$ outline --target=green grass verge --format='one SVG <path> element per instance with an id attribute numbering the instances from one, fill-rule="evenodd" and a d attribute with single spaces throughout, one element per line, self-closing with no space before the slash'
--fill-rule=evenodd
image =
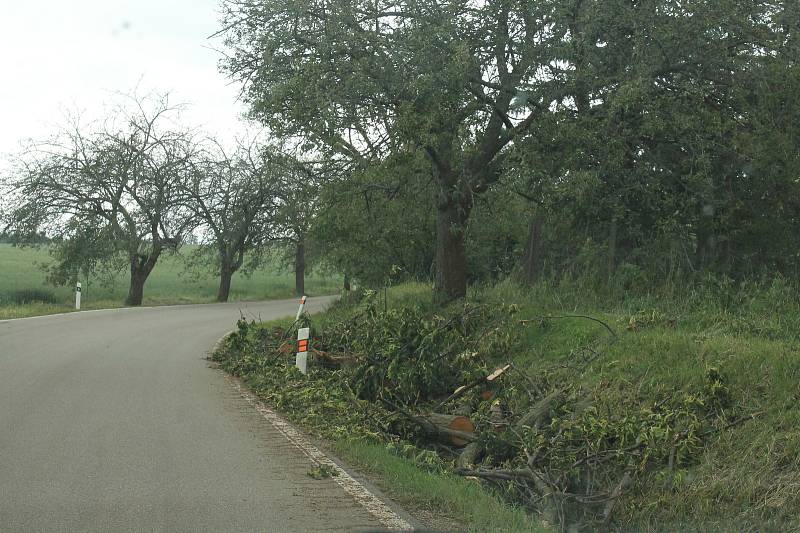
<path id="1" fill-rule="evenodd" d="M 609 408 L 623 409 L 620 391 L 627 390 L 641 404 L 653 403 L 657 398 L 674 397 L 701 388 L 707 368 L 719 368 L 730 394 L 732 406 L 744 413 L 758 413 L 758 417 L 722 431 L 708 440 L 700 454 L 674 470 L 656 472 L 628 494 L 617 518 L 635 530 L 666 531 L 800 530 L 800 321 L 800 307 L 795 289 L 778 280 L 754 286 L 689 288 L 672 294 L 630 295 L 598 301 L 595 292 L 543 284 L 525 292 L 511 282 L 473 292 L 473 299 L 519 304 L 519 318 L 535 319 L 523 327 L 509 359 L 532 375 L 570 359 L 579 346 L 593 345 L 602 354 L 580 377 L 582 387 L 596 391 Z M 601 325 L 582 319 L 556 319 L 537 322 L 538 316 L 584 314 L 606 321 L 619 335 L 614 343 Z"/>
<path id="2" fill-rule="evenodd" d="M 527 290 L 509 282 L 471 290 L 470 301 L 517 306 L 518 312 L 502 326 L 512 340 L 507 350 L 496 351 L 488 362 L 491 366 L 511 362 L 534 377 L 575 361 L 583 347 L 590 346 L 598 353 L 582 371 L 569 378 L 597 407 L 597 422 L 611 426 L 666 399 L 678 402 L 705 389 L 709 369 L 719 369 L 728 398 L 716 418 L 737 423 L 718 427 L 670 467 L 656 460 L 638 471 L 635 482 L 622 496 L 614 512 L 613 528 L 624 531 L 800 531 L 800 307 L 796 290 L 779 279 L 765 283 L 735 287 L 703 286 L 645 294 L 600 295 L 579 285 L 543 283 Z M 370 440 L 369 415 L 380 407 L 362 401 L 354 408 L 335 373 L 321 373 L 305 379 L 288 368 L 286 375 L 260 371 L 263 352 L 254 351 L 238 370 L 251 377 L 249 384 L 267 401 L 290 412 L 290 418 L 335 443 L 335 450 L 350 462 L 376 474 L 393 497 L 449 515 L 462 517 L 473 531 L 530 531 L 535 523 L 514 506 L 504 506 L 496 495 L 467 480 L 452 477 L 428 452 L 413 447 L 401 454 L 402 447 Z M 385 305 L 390 308 L 414 304 L 436 314 L 428 284 L 406 284 L 389 290 Z M 349 311 L 341 307 L 313 318 L 315 328 L 324 329 Z M 615 337 L 594 321 L 564 315 L 589 315 L 605 322 L 615 331 Z"/>
<path id="3" fill-rule="evenodd" d="M 74 304 L 73 287 L 54 287 L 46 283 L 45 274 L 40 266 L 51 261 L 48 251 L 42 248 L 19 248 L 6 244 L 0 244 L 0 320 L 73 311 Z M 148 306 L 215 302 L 218 280 L 210 271 L 199 276 L 191 276 L 186 273 L 182 256 L 164 255 L 159 261 L 146 283 L 143 305 Z M 294 275 L 276 261 L 249 276 L 238 274 L 234 276 L 229 301 L 250 301 L 289 298 L 294 296 Z M 105 285 L 96 279 L 83 280 L 82 309 L 100 309 L 122 307 L 128 286 L 127 272 L 120 272 Z M 309 295 L 331 294 L 338 292 L 341 286 L 341 279 L 337 276 L 313 272 L 306 280 L 306 288 Z M 15 292 L 37 289 L 51 293 L 53 303 L 13 303 L 9 301 Z M 189 252 L 191 247 L 187 247 L 184 251 Z"/>
<path id="4" fill-rule="evenodd" d="M 332 445 L 337 454 L 352 465 L 377 477 L 377 483 L 385 492 L 397 501 L 412 508 L 422 508 L 429 512 L 440 514 L 464 525 L 464 530 L 479 532 L 533 533 L 537 531 L 547 531 L 521 510 L 509 506 L 496 496 L 488 493 L 476 482 L 443 473 L 434 473 L 423 470 L 410 461 L 391 452 L 384 446 L 363 441 L 339 440 Z"/>

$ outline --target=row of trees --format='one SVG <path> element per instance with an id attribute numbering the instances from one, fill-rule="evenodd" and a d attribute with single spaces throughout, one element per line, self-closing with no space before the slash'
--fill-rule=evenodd
<path id="1" fill-rule="evenodd" d="M 180 108 L 171 106 L 166 97 L 129 98 L 102 123 L 83 125 L 76 121 L 48 142 L 33 145 L 18 159 L 16 169 L 3 181 L 8 208 L 4 216 L 6 232 L 15 242 L 38 242 L 42 233 L 54 238 L 51 247 L 57 260 L 50 268 L 51 281 L 67 284 L 81 271 L 122 267 L 130 270 L 130 282 L 126 304 L 141 305 L 146 281 L 163 253 L 176 250 L 186 239 L 201 241 L 192 258 L 204 264 L 211 263 L 220 276 L 218 301 L 228 301 L 232 276 L 246 265 L 256 268 L 268 245 L 291 244 L 296 250 L 297 290 L 302 292 L 305 263 L 304 243 L 316 201 L 314 186 L 319 179 L 316 163 L 299 159 L 271 144 L 241 143 L 229 154 L 220 144 L 197 135 L 179 125 Z"/>
<path id="2" fill-rule="evenodd" d="M 397 266 L 416 276 L 434 275 L 439 301 L 463 297 L 469 280 L 517 271 L 530 283 L 545 271 L 563 275 L 581 261 L 596 275 L 611 279 L 621 265 L 654 278 L 668 274 L 716 271 L 739 277 L 763 270 L 800 274 L 800 149 L 799 4 L 788 0 L 643 1 L 537 0 L 373 0 L 284 2 L 276 0 L 224 0 L 223 32 L 229 51 L 222 68 L 242 84 L 252 115 L 280 137 L 294 139 L 348 170 L 340 183 L 322 190 L 323 203 L 338 205 L 336 210 L 323 210 L 318 226 L 334 264 L 376 282 Z"/>
<path id="3" fill-rule="evenodd" d="M 140 303 L 144 283 L 161 253 L 177 247 L 186 235 L 199 235 L 220 274 L 219 299 L 226 300 L 234 272 L 257 264 L 267 243 L 280 241 L 293 247 L 298 290 L 302 292 L 307 249 L 311 247 L 350 279 L 377 286 L 400 276 L 435 279 L 437 300 L 445 302 L 465 295 L 468 282 L 516 273 L 529 284 L 546 274 L 560 277 L 587 274 L 606 282 L 624 275 L 647 282 L 710 272 L 739 278 L 768 271 L 800 277 L 800 4 L 786 0 L 552 0 L 353 0 L 345 1 L 223 0 L 224 72 L 241 83 L 252 117 L 272 135 L 268 146 L 241 145 L 230 153 L 175 126 L 174 111 L 164 102 L 139 103 L 88 134 L 75 125 L 57 142 L 39 146 L 26 157 L 11 185 L 17 196 L 8 222 L 14 235 L 62 236 L 58 277 L 123 254 L 131 272 L 130 304 Z"/>

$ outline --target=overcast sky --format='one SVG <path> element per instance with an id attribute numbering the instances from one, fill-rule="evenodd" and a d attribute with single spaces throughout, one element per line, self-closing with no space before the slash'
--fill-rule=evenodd
<path id="1" fill-rule="evenodd" d="M 0 155 L 16 152 L 22 139 L 47 137 L 63 119 L 65 111 L 78 111 L 88 117 L 97 117 L 116 92 L 130 92 L 138 86 L 140 92 L 172 92 L 171 102 L 192 104 L 185 115 L 188 125 L 202 127 L 213 134 L 229 139 L 241 129 L 240 116 L 244 107 L 235 101 L 239 90 L 216 69 L 220 54 L 210 48 L 222 46 L 219 40 L 211 41 L 207 38 L 219 29 L 217 0 L 0 0 Z"/>

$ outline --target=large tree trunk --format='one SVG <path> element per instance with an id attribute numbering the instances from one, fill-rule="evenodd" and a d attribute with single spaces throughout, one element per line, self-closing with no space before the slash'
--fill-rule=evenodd
<path id="1" fill-rule="evenodd" d="M 149 275 L 152 271 L 160 254 L 160 248 L 152 252 L 147 256 L 134 253 L 130 254 L 130 282 L 129 291 L 125 303 L 129 306 L 138 306 L 142 305 L 144 288 L 145 283 Z"/>
<path id="2" fill-rule="evenodd" d="M 234 271 L 230 263 L 223 261 L 220 267 L 220 282 L 218 290 L 217 299 L 218 302 L 228 302 L 232 279 Z"/>
<path id="3" fill-rule="evenodd" d="M 130 285 L 128 294 L 126 300 L 126 305 L 133 306 L 142 306 L 144 285 L 148 276 L 142 270 L 138 270 L 131 273 Z"/>
<path id="4" fill-rule="evenodd" d="M 129 291 L 125 303 L 129 306 L 142 306 L 144 286 L 149 274 L 146 264 L 137 257 L 136 259 L 132 260 L 130 282 Z"/>
<path id="5" fill-rule="evenodd" d="M 297 296 L 303 296 L 305 292 L 304 284 L 305 280 L 305 271 L 306 267 L 305 258 L 305 243 L 301 238 L 296 245 L 295 264 L 295 291 Z"/>
<path id="6" fill-rule="evenodd" d="M 527 286 L 533 285 L 536 281 L 539 275 L 539 266 L 542 248 L 541 236 L 543 223 L 543 218 L 538 212 L 533 218 L 530 227 L 528 241 L 524 252 L 522 270 L 522 281 Z"/>
<path id="7" fill-rule="evenodd" d="M 465 224 L 469 214 L 469 209 L 462 206 L 455 202 L 449 202 L 438 207 L 436 254 L 436 301 L 440 303 L 446 303 L 466 296 L 467 288 L 468 270 L 465 249 Z"/>

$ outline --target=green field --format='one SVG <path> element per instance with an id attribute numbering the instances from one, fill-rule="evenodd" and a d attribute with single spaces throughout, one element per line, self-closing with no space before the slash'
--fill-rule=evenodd
<path id="1" fill-rule="evenodd" d="M 42 266 L 52 260 L 46 249 L 19 248 L 6 244 L 0 244 L 0 319 L 4 319 L 72 311 L 74 304 L 73 287 L 57 287 L 47 284 Z M 164 255 L 159 261 L 149 278 L 145 287 L 144 306 L 196 303 L 209 303 L 215 300 L 219 280 L 210 271 L 200 277 L 186 273 L 183 256 L 178 255 Z M 289 298 L 294 295 L 294 274 L 274 260 L 270 265 L 247 276 L 240 274 L 234 276 L 230 297 L 231 301 L 259 300 Z M 110 284 L 91 278 L 83 280 L 82 309 L 122 307 L 127 292 L 128 284 L 127 271 L 116 274 Z M 337 276 L 321 273 L 312 273 L 306 277 L 306 290 L 309 295 L 331 294 L 337 292 L 342 282 Z M 51 294 L 55 303 L 16 303 L 14 293 L 38 288 Z"/>

